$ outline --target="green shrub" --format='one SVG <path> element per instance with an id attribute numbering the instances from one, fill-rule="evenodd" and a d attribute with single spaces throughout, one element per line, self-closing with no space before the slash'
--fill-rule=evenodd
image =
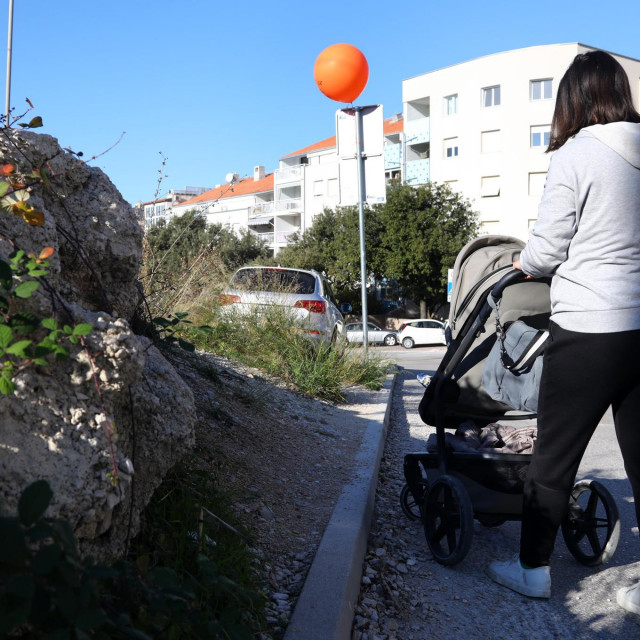
<path id="1" fill-rule="evenodd" d="M 344 388 L 353 385 L 361 385 L 374 389 L 380 388 L 390 367 L 389 363 L 378 356 L 370 354 L 366 358 L 361 350 L 350 349 L 343 339 L 332 345 L 315 344 L 305 333 L 303 328 L 284 311 L 275 306 L 244 317 L 234 314 L 222 318 L 213 311 L 198 311 L 198 319 L 212 328 L 206 333 L 186 329 L 187 338 L 199 348 L 240 361 L 294 385 L 297 389 L 311 396 L 336 401 L 344 401 Z"/>
<path id="2" fill-rule="evenodd" d="M 201 505 L 211 505 L 212 495 L 201 495 L 210 485 L 201 473 L 176 470 L 161 486 L 160 499 L 154 499 L 150 519 L 153 538 L 141 538 L 135 561 L 121 560 L 109 566 L 80 559 L 70 525 L 65 521 L 44 517 L 53 494 L 45 480 L 36 481 L 25 490 L 20 498 L 17 517 L 1 516 L 0 522 L 0 636 L 50 640 L 99 638 L 104 640 L 174 638 L 249 640 L 258 628 L 263 597 L 256 590 L 241 586 L 228 575 L 239 575 L 245 582 L 250 560 L 244 550 L 240 562 L 226 543 L 218 547 L 217 540 L 223 538 L 213 526 L 198 522 Z"/>

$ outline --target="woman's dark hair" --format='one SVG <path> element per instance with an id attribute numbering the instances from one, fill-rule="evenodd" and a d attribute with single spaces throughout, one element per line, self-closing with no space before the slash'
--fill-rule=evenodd
<path id="1" fill-rule="evenodd" d="M 587 126 L 622 121 L 640 123 L 640 115 L 633 106 L 628 77 L 620 63 L 608 53 L 596 50 L 577 55 L 565 73 L 559 84 L 551 129 L 550 142 L 547 152 L 557 150 L 570 138 Z"/>

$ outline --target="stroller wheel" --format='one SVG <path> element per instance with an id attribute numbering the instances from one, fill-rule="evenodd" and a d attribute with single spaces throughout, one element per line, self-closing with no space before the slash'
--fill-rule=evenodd
<path id="1" fill-rule="evenodd" d="M 471 544 L 473 532 L 473 511 L 472 504 L 466 489 L 460 480 L 451 476 L 443 475 L 436 479 L 427 492 L 423 509 L 423 519 L 425 536 L 429 547 L 436 561 L 444 565 L 455 565 L 462 561 L 467 554 Z"/>
<path id="2" fill-rule="evenodd" d="M 424 503 L 424 497 L 429 488 L 429 484 L 427 480 L 423 479 L 418 482 L 418 490 L 420 494 L 420 499 L 415 499 L 407 483 L 402 488 L 400 495 L 400 499 L 401 507 L 404 513 L 409 519 L 417 521 L 422 518 L 421 508 Z"/>
<path id="3" fill-rule="evenodd" d="M 615 552 L 620 537 L 620 524 L 618 510 L 614 499 L 608 490 L 598 481 L 583 480 L 575 484 L 571 496 L 567 516 L 562 524 L 563 537 L 568 548 L 574 557 L 581 563 L 587 566 L 596 566 L 607 562 Z"/>

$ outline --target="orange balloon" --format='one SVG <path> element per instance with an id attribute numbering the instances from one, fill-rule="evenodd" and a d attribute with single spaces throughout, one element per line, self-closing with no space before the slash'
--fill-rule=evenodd
<path id="1" fill-rule="evenodd" d="M 340 102 L 351 103 L 361 94 L 367 83 L 369 72 L 367 60 L 360 50 L 349 44 L 340 43 L 332 45 L 323 50 L 317 58 L 314 67 L 314 76 L 316 84 L 322 93 L 331 99 Z"/>

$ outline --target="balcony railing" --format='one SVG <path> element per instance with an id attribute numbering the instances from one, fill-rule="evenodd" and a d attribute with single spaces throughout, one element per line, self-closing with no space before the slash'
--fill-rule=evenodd
<path id="1" fill-rule="evenodd" d="M 408 184 L 412 185 L 425 184 L 429 182 L 430 172 L 430 159 L 419 159 L 421 160 L 407 161 L 405 166 L 404 181 Z"/>
<path id="2" fill-rule="evenodd" d="M 253 235 L 258 237 L 259 239 L 264 241 L 272 245 L 274 242 L 274 233 L 272 232 L 258 233 L 250 230 L 252 234 Z"/>
<path id="3" fill-rule="evenodd" d="M 256 204 L 250 208 L 249 216 L 253 216 L 262 216 L 261 215 L 273 213 L 274 207 L 274 202 L 266 202 L 264 203 L 260 203 Z"/>
<path id="4" fill-rule="evenodd" d="M 302 210 L 302 198 L 290 198 L 288 199 L 279 200 L 274 203 L 276 212 L 298 212 Z"/>
<path id="5" fill-rule="evenodd" d="M 430 138 L 430 118 L 421 118 L 411 121 L 411 120 L 404 122 L 405 141 L 407 145 L 419 144 L 429 142 Z"/>
<path id="6" fill-rule="evenodd" d="M 284 167 L 275 171 L 275 178 L 278 183 L 294 181 L 299 181 L 303 179 L 304 171 L 303 165 L 297 165 L 299 166 Z"/>
<path id="7" fill-rule="evenodd" d="M 290 230 L 276 233 L 276 243 L 285 243 L 289 242 L 293 235 L 300 232 L 300 228 L 296 229 Z"/>

